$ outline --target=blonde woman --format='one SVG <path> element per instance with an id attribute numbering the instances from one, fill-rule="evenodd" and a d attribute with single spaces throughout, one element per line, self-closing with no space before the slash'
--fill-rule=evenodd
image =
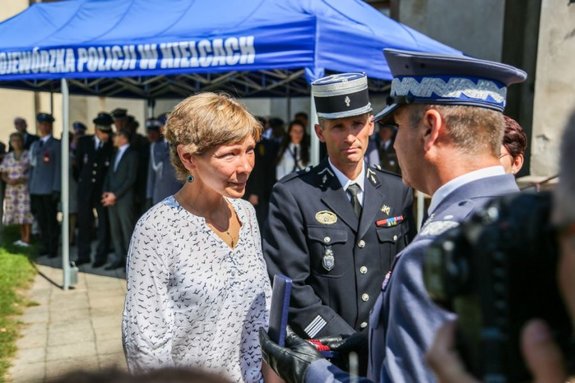
<path id="1" fill-rule="evenodd" d="M 263 380 L 261 354 L 258 342 L 258 328 L 267 327 L 270 295 L 270 286 L 260 244 L 260 235 L 253 206 L 241 198 L 254 163 L 254 148 L 261 132 L 260 124 L 240 104 L 226 95 L 204 93 L 187 98 L 175 107 L 167 121 L 166 138 L 170 144 L 170 157 L 178 178 L 185 182 L 181 189 L 149 210 L 137 223 L 130 245 L 127 276 L 128 288 L 123 321 L 123 336 L 128 365 L 131 370 L 149 369 L 169 365 L 198 367 L 223 374 L 235 382 L 258 382 Z"/>

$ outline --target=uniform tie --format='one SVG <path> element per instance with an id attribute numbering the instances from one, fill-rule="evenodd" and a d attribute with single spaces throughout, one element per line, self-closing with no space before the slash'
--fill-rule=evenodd
<path id="1" fill-rule="evenodd" d="M 358 198 L 358 194 L 361 190 L 358 184 L 354 183 L 352 183 L 347 187 L 347 191 L 349 194 L 351 198 L 351 202 L 354 212 L 358 218 L 359 217 L 360 217 L 362 209 L 362 207 L 360 203 Z"/>
<path id="2" fill-rule="evenodd" d="M 294 165 L 292 171 L 293 172 L 297 171 L 299 169 L 298 156 L 298 149 L 296 145 L 295 147 L 294 145 L 292 154 L 294 161 Z"/>

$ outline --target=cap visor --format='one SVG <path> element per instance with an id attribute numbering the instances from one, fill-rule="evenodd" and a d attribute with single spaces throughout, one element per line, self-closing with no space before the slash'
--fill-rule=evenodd
<path id="1" fill-rule="evenodd" d="M 390 121 L 393 116 L 393 112 L 402 104 L 396 103 L 394 103 L 387 106 L 375 116 L 375 122 L 382 123 L 386 123 Z"/>

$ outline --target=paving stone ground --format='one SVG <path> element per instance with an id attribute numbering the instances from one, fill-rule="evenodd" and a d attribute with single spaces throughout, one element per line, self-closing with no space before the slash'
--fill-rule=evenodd
<path id="1" fill-rule="evenodd" d="M 25 309 L 20 319 L 23 323 L 21 337 L 17 342 L 18 350 L 8 374 L 8 382 L 19 383 L 45 382 L 75 369 L 92 370 L 115 366 L 126 369 L 121 340 L 121 317 L 126 289 L 126 284 L 123 271 L 98 272 L 103 275 L 94 274 L 89 266 L 78 274 L 78 283 L 75 288 L 65 291 L 60 286 L 62 282 L 62 271 L 56 260 L 37 265 L 39 272 L 28 294 L 29 299 L 38 304 Z"/>

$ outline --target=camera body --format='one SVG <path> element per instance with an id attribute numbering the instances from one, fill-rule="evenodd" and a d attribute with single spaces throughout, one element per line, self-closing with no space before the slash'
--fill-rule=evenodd
<path id="1" fill-rule="evenodd" d="M 521 382 L 530 380 L 530 375 L 523 361 L 520 349 L 521 329 L 529 319 L 540 318 L 547 321 L 562 349 L 573 361 L 573 328 L 557 286 L 558 245 L 555 232 L 550 222 L 552 197 L 549 192 L 537 193 L 520 193 L 494 199 L 464 223 L 445 232 L 432 243 L 426 253 L 424 263 L 424 281 L 431 298 L 442 307 L 455 312 L 458 316 L 458 328 L 457 347 L 468 369 L 477 377 L 487 382 Z"/>

